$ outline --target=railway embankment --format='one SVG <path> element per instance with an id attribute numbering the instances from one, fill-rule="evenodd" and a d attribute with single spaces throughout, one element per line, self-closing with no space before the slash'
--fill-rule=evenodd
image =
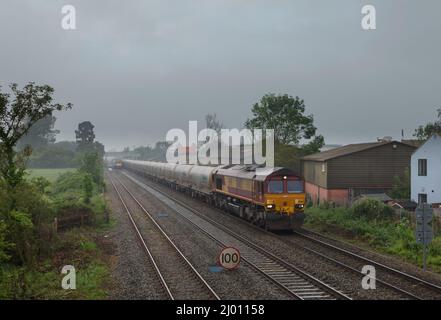
<path id="1" fill-rule="evenodd" d="M 106 205 L 103 192 L 102 171 L 100 160 L 88 167 L 75 170 L 70 170 L 50 180 L 42 175 L 30 177 L 17 188 L 18 196 L 18 206 L 23 212 L 14 213 L 15 223 L 10 223 L 20 229 L 16 234 L 21 234 L 21 239 L 16 239 L 14 248 L 9 247 L 4 251 L 6 254 L 0 264 L 0 299 L 105 299 L 108 295 L 108 289 L 111 285 L 110 269 L 114 248 L 107 236 L 114 222 L 108 220 Z M 28 215 L 32 216 L 32 221 L 25 220 Z M 0 194 L 0 202 L 4 200 Z M 21 259 L 17 253 L 22 254 Z M 48 173 L 52 175 L 51 169 Z"/>
<path id="2" fill-rule="evenodd" d="M 415 234 L 415 223 L 412 218 L 412 215 L 400 215 L 391 214 L 387 208 L 385 212 L 375 209 L 371 209 L 365 204 L 356 205 L 351 208 L 333 208 L 328 206 L 310 207 L 306 209 L 306 215 L 305 228 L 336 239 L 341 240 L 365 249 L 396 258 L 398 260 L 404 261 L 415 266 L 421 267 L 423 254 L 423 246 L 416 243 Z M 428 247 L 428 266 L 431 271 L 441 273 L 441 233 L 438 225 L 435 221 L 434 226 L 434 239 Z M 381 204 L 374 204 L 376 208 L 381 207 Z"/>

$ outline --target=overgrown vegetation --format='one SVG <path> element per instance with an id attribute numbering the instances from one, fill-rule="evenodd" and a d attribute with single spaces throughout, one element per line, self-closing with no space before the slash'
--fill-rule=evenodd
<path id="1" fill-rule="evenodd" d="M 359 244 L 365 244 L 374 249 L 379 251 L 397 256 L 407 261 L 421 266 L 422 261 L 422 246 L 416 243 L 414 232 L 415 228 L 414 222 L 410 219 L 411 215 L 396 216 L 391 208 L 376 200 L 368 199 L 363 199 L 358 202 L 351 208 L 332 208 L 324 206 L 307 208 L 305 226 L 309 228 L 353 241 Z M 441 272 L 441 233 L 437 230 L 435 239 L 429 247 L 428 265 L 438 272 Z"/>
<path id="2" fill-rule="evenodd" d="M 409 168 L 406 168 L 403 177 L 397 176 L 394 177 L 394 182 L 393 187 L 389 194 L 393 199 L 410 199 L 411 197 L 411 189 L 410 172 Z"/>
<path id="3" fill-rule="evenodd" d="M 103 148 L 98 148 L 96 143 L 82 150 L 78 155 L 80 166 L 78 170 L 65 173 L 53 182 L 43 177 L 27 177 L 27 161 L 32 153 L 32 148 L 29 144 L 19 147 L 19 141 L 26 141 L 45 147 L 54 139 L 52 112 L 70 109 L 71 104 L 63 105 L 52 102 L 53 89 L 48 86 L 40 86 L 30 83 L 20 90 L 16 84 L 11 85 L 11 94 L 0 92 L 0 299 L 35 298 L 100 298 L 106 296 L 103 287 L 107 277 L 107 269 L 99 242 L 97 227 L 105 226 L 105 204 L 102 194 L 103 187 L 102 174 L 102 156 Z M 69 291 L 61 289 L 61 267 L 67 264 L 77 267 L 77 290 Z M 33 130 L 33 126 L 40 122 Z"/>
<path id="4" fill-rule="evenodd" d="M 34 178 L 23 183 L 18 191 L 22 195 L 17 205 L 19 211 L 13 211 L 10 215 L 13 222 L 9 225 L 8 236 L 9 241 L 5 241 L 4 232 L 5 225 L 0 222 L 0 255 L 1 265 L 0 270 L 0 299 L 35 298 L 39 299 L 78 298 L 92 299 L 107 297 L 104 288 L 109 279 L 106 257 L 102 252 L 103 248 L 98 245 L 99 233 L 96 228 L 106 228 L 107 223 L 105 202 L 102 195 L 103 185 L 97 183 L 90 177 L 100 170 L 98 160 L 96 166 L 81 170 L 72 170 L 62 174 L 52 183 L 42 177 Z M 63 265 L 74 265 L 77 271 L 77 290 L 62 290 L 61 285 L 62 275 L 60 271 Z M 56 217 L 58 222 L 58 233 L 54 224 Z"/>

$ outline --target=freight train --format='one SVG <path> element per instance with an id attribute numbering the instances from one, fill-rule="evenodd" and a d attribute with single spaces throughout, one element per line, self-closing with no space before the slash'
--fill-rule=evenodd
<path id="1" fill-rule="evenodd" d="M 176 190 L 188 193 L 191 197 L 200 199 L 218 208 L 234 214 L 268 230 L 288 230 L 300 228 L 303 223 L 305 202 L 304 181 L 287 168 L 276 167 L 272 168 L 246 165 L 225 165 L 216 167 L 131 160 L 122 160 L 123 168 L 136 173 L 166 184 Z"/>

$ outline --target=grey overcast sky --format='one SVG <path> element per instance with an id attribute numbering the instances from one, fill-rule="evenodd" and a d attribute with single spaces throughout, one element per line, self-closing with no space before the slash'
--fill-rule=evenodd
<path id="1" fill-rule="evenodd" d="M 57 128 L 63 131 L 57 140 L 74 139 L 75 126 L 81 121 L 90 120 L 96 125 L 96 137 L 110 149 L 149 144 L 165 137 L 167 130 L 174 127 L 188 130 L 188 120 L 203 120 L 205 114 L 215 112 L 228 128 L 241 127 L 250 113 L 251 106 L 264 94 L 270 92 L 297 95 L 304 99 L 309 113 L 314 114 L 316 125 L 328 144 L 372 141 L 381 136 L 401 137 L 401 128 L 409 138 L 417 126 L 435 118 L 436 108 L 441 106 L 441 1 L 437 0 L 301 0 L 132 0 L 128 1 L 56 0 L 2 0 L 0 11 L 0 84 L 4 87 L 13 81 L 23 85 L 29 81 L 48 84 L 54 87 L 58 101 L 74 103 L 74 109 L 58 115 Z M 377 30 L 366 31 L 361 28 L 361 7 L 367 4 L 375 5 L 377 13 Z M 61 29 L 61 7 L 71 3 L 76 9 L 77 29 L 68 31 Z"/>

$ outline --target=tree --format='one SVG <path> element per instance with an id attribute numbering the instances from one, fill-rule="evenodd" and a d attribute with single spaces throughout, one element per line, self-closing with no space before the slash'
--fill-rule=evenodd
<path id="1" fill-rule="evenodd" d="M 78 130 L 75 131 L 77 144 L 78 144 L 80 148 L 83 147 L 90 145 L 94 142 L 95 137 L 94 130 L 94 125 L 89 121 L 84 121 L 78 125 Z"/>
<path id="2" fill-rule="evenodd" d="M 47 85 L 35 85 L 32 81 L 21 89 L 14 83 L 10 85 L 13 97 L 8 93 L 4 93 L 0 91 L 0 172 L 1 178 L 5 180 L 8 189 L 13 189 L 22 181 L 25 169 L 26 159 L 31 155 L 31 148 L 25 148 L 20 151 L 16 151 L 16 145 L 21 138 L 26 135 L 34 124 L 47 116 L 51 116 L 54 111 L 68 110 L 73 106 L 69 103 L 65 105 L 57 103 L 53 103 L 53 95 L 54 89 Z"/>
<path id="3" fill-rule="evenodd" d="M 84 199 L 84 200 L 86 204 L 90 204 L 92 196 L 93 196 L 93 180 L 91 175 L 87 173 L 87 174 L 84 175 L 83 181 Z"/>
<path id="4" fill-rule="evenodd" d="M 80 171 L 83 172 L 91 177 L 94 182 L 99 186 L 101 186 L 103 182 L 103 177 L 102 168 L 103 164 L 102 161 L 102 157 L 96 152 L 86 152 L 82 157 Z"/>
<path id="5" fill-rule="evenodd" d="M 208 114 L 205 116 L 206 126 L 207 129 L 212 129 L 216 131 L 219 135 L 221 133 L 221 129 L 225 128 L 224 127 L 223 123 L 218 120 L 217 117 L 216 113 L 212 113 L 214 114 Z"/>
<path id="6" fill-rule="evenodd" d="M 11 249 L 12 245 L 11 243 L 7 241 L 6 237 L 7 233 L 7 226 L 5 222 L 0 220 L 0 263 L 4 262 L 2 261 L 7 261 L 10 257 L 7 253 L 7 251 Z"/>
<path id="7" fill-rule="evenodd" d="M 323 146 L 324 142 L 323 136 L 316 134 L 316 128 L 313 123 L 313 115 L 304 115 L 305 111 L 305 102 L 298 97 L 293 98 L 292 96 L 286 94 L 282 95 L 268 94 L 261 98 L 260 102 L 253 105 L 252 109 L 253 117 L 245 122 L 245 126 L 249 129 L 274 129 L 275 139 L 275 144 L 299 144 L 302 139 L 311 140 L 305 147 L 311 152 L 317 152 Z"/>
<path id="8" fill-rule="evenodd" d="M 53 88 L 46 85 L 35 85 L 32 81 L 21 89 L 15 84 L 10 85 L 11 93 L 5 93 L 0 90 L 0 213 L 0 258 L 5 259 L 5 241 L 12 253 L 7 255 L 23 264 L 31 262 L 34 256 L 32 253 L 35 247 L 35 233 L 41 221 L 50 211 L 49 207 L 34 185 L 24 180 L 26 162 L 31 153 L 31 147 L 26 147 L 22 150 L 17 150 L 17 142 L 26 135 L 35 123 L 57 111 L 66 110 L 73 106 L 69 103 L 65 105 L 53 102 Z"/>
<path id="9" fill-rule="evenodd" d="M 393 187 L 389 194 L 393 199 L 400 200 L 405 200 L 410 199 L 411 195 L 411 190 L 410 173 L 409 168 L 405 168 L 404 174 L 402 178 L 399 176 L 395 176 L 394 179 Z"/>
<path id="10" fill-rule="evenodd" d="M 167 150 L 171 144 L 170 142 L 164 141 L 157 141 L 153 150 L 152 159 L 152 160 L 159 161 L 166 161 L 166 154 Z"/>
<path id="11" fill-rule="evenodd" d="M 438 118 L 435 122 L 431 123 L 431 122 L 424 126 L 419 126 L 419 128 L 415 130 L 414 136 L 415 136 L 420 140 L 425 140 L 429 139 L 432 135 L 436 134 L 441 135 L 441 108 L 437 109 L 437 114 Z"/>
<path id="12" fill-rule="evenodd" d="M 55 142 L 55 137 L 59 132 L 59 130 L 54 130 L 54 126 L 56 121 L 56 117 L 52 115 L 48 115 L 41 119 L 34 124 L 27 133 L 20 139 L 17 146 L 21 149 L 28 145 L 35 149 L 44 147 Z"/>

